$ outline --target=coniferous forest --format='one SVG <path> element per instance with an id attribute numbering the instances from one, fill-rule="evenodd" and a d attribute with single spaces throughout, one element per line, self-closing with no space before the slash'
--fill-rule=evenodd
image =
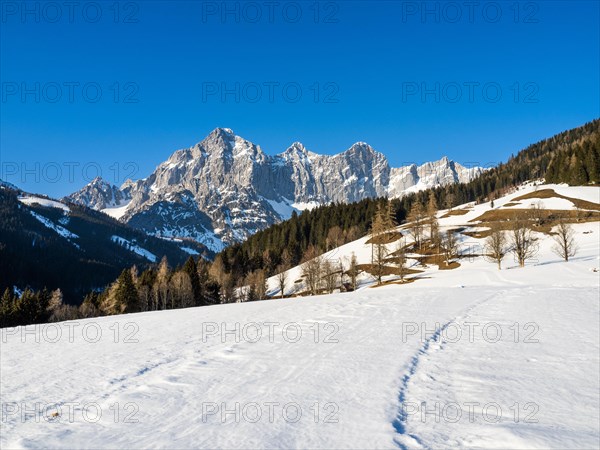
<path id="1" fill-rule="evenodd" d="M 160 240 L 148 238 L 146 245 L 153 245 L 161 254 L 169 256 L 176 267 L 170 267 L 168 258 L 164 257 L 160 263 L 140 266 L 129 259 L 108 264 L 99 258 L 82 260 L 100 272 L 105 280 L 115 280 L 90 290 L 90 284 L 98 279 L 76 269 L 80 261 L 69 259 L 74 249 L 62 249 L 56 254 L 65 255 L 59 267 L 65 268 L 58 275 L 50 261 L 56 242 L 37 242 L 49 259 L 41 259 L 38 269 L 19 259 L 18 246 L 31 245 L 31 236 L 35 234 L 35 220 L 19 211 L 15 194 L 0 191 L 0 213 L 3 219 L 2 240 L 10 245 L 0 243 L 0 272 L 9 274 L 17 270 L 40 270 L 49 285 L 32 289 L 23 281 L 24 292 L 16 293 L 5 282 L 0 300 L 0 327 L 133 312 L 171 309 L 237 301 L 242 294 L 245 301 L 263 299 L 266 295 L 265 279 L 319 254 L 368 234 L 377 211 L 381 209 L 385 199 L 367 199 L 351 204 L 331 204 L 292 214 L 291 218 L 257 233 L 244 242 L 226 248 L 211 261 L 202 257 L 189 257 L 183 265 L 181 255 Z M 391 201 L 390 210 L 393 222 L 400 224 L 405 221 L 413 206 L 437 205 L 440 209 L 453 207 L 464 203 L 490 201 L 505 194 L 527 180 L 544 178 L 549 183 L 566 183 L 572 185 L 598 184 L 600 180 L 600 119 L 529 146 L 507 161 L 486 171 L 468 183 L 459 183 L 418 192 Z M 107 219 L 101 214 L 81 210 L 78 215 L 84 227 L 90 220 L 102 225 L 101 234 L 125 233 L 118 222 Z M 24 237 L 18 232 L 23 228 L 31 229 L 30 234 Z M 80 302 L 69 300 L 75 295 L 80 295 Z M 91 278 L 78 278 L 82 273 Z M 72 281 L 64 283 L 64 276 Z M 31 280 L 37 275 L 30 273 Z"/>

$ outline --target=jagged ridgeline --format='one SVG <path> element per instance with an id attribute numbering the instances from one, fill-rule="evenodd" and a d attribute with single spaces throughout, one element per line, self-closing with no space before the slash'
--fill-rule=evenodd
<path id="1" fill-rule="evenodd" d="M 242 242 L 257 232 L 291 217 L 292 210 L 302 210 L 329 203 L 349 203 L 382 196 L 400 197 L 407 192 L 469 180 L 484 170 L 480 167 L 466 167 L 445 157 L 418 166 L 408 162 L 401 167 L 390 167 L 386 157 L 364 142 L 357 142 L 345 151 L 332 155 L 320 155 L 295 142 L 283 152 L 275 155 L 267 155 L 261 147 L 235 134 L 231 129 L 217 128 L 194 146 L 176 151 L 150 175 L 137 181 L 128 180 L 119 188 L 97 178 L 80 190 L 70 195 L 67 200 L 102 211 L 133 227 L 154 235 L 192 238 L 216 252 L 231 244 Z"/>
<path id="2" fill-rule="evenodd" d="M 469 182 L 452 184 L 406 195 L 392 201 L 393 209 L 397 222 L 402 223 L 415 200 L 427 205 L 430 196 L 434 196 L 437 204 L 442 209 L 473 201 L 478 202 L 499 197 L 508 190 L 528 180 L 545 177 L 548 183 L 565 183 L 573 185 L 598 184 L 600 171 L 600 118 L 579 127 L 566 131 L 527 147 L 504 163 L 482 173 Z M 297 265 L 310 245 L 315 246 L 324 251 L 333 246 L 341 245 L 368 233 L 378 199 L 367 199 L 362 201 L 349 204 L 331 204 L 293 215 L 290 219 L 258 232 L 242 243 L 230 246 L 218 255 L 227 270 L 238 276 L 262 268 L 270 275 L 282 261 L 284 248 L 290 256 L 292 265 Z"/>

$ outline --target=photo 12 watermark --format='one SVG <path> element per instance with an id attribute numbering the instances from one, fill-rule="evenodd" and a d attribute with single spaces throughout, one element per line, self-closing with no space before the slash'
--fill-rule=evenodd
<path id="1" fill-rule="evenodd" d="M 529 322 L 522 324 L 518 322 L 508 323 L 467 321 L 457 322 L 448 322 L 443 326 L 437 322 L 432 325 L 422 322 L 402 322 L 401 326 L 402 332 L 402 343 L 406 343 L 416 337 L 422 342 L 432 341 L 439 343 L 453 343 L 464 342 L 473 343 L 482 341 L 493 344 L 497 343 L 503 340 L 515 343 L 536 344 L 540 342 L 539 338 L 540 326 L 535 322 Z"/>
<path id="2" fill-rule="evenodd" d="M 307 327 L 295 322 L 288 322 L 284 323 L 269 321 L 262 322 L 232 322 L 202 322 L 201 327 L 202 342 L 205 343 L 211 340 L 216 340 L 222 343 L 238 343 L 242 342 L 251 343 L 266 342 L 273 343 L 280 338 L 284 342 L 293 344 L 302 341 L 311 342 L 317 344 L 335 344 L 339 343 L 337 336 L 341 326 L 335 322 L 316 322 Z"/>
<path id="3" fill-rule="evenodd" d="M 110 324 L 86 320 L 85 322 L 71 321 L 10 327 L 0 329 L 1 339 L 2 344 L 13 344 L 17 340 L 21 343 L 33 343 L 70 344 L 77 343 L 96 344 L 101 342 L 119 344 L 138 344 L 140 327 L 138 323 L 130 320 L 122 323 L 117 321 Z"/>
<path id="4" fill-rule="evenodd" d="M 35 81 L 31 82 L 3 81 L 1 85 L 1 100 L 3 104 L 19 103 L 26 104 L 36 104 L 47 103 L 51 104 L 64 103 L 68 104 L 83 103 L 94 104 L 102 101 L 126 104 L 135 104 L 140 102 L 139 93 L 140 89 L 138 84 L 132 81 L 104 83 L 93 81 Z"/>
<path id="5" fill-rule="evenodd" d="M 97 423 L 104 419 L 115 423 L 136 424 L 140 422 L 137 416 L 140 409 L 138 403 L 130 402 L 122 404 L 118 402 L 105 406 L 96 401 L 84 402 L 75 402 L 46 403 L 42 402 L 3 402 L 1 410 L 1 423 L 7 423 L 17 421 L 23 423 L 31 422 L 38 423 L 72 424 L 77 423 Z"/>
<path id="6" fill-rule="evenodd" d="M 504 1 L 500 2 L 492 1 L 481 2 L 477 1 L 401 1 L 401 23 L 442 24 L 473 24 L 478 23 L 491 24 L 511 22 L 521 24 L 537 24 L 540 20 L 540 3 L 528 1 Z"/>
<path id="7" fill-rule="evenodd" d="M 83 23 L 94 24 L 103 22 L 129 24 L 136 24 L 140 22 L 141 3 L 129 1 L 8 1 L 2 1 L 0 4 L 1 24 L 17 23 L 22 24 L 72 24 Z"/>
<path id="8" fill-rule="evenodd" d="M 78 183 L 82 180 L 87 183 L 99 178 L 118 184 L 125 179 L 134 179 L 140 169 L 136 162 L 130 161 L 124 163 L 116 162 L 108 163 L 68 161 L 58 162 L 35 162 L 31 163 L 12 161 L 1 161 L 0 166 L 0 179 L 14 183 L 42 182 L 47 183 Z"/>
<path id="9" fill-rule="evenodd" d="M 201 97 L 202 103 L 214 102 L 227 103 L 248 103 L 253 104 L 261 102 L 266 103 L 296 103 L 305 100 L 315 103 L 333 104 L 340 102 L 340 86 L 333 81 L 305 83 L 293 81 L 282 82 L 278 81 L 270 81 L 228 82 L 206 81 L 201 84 Z"/>
<path id="10" fill-rule="evenodd" d="M 340 15 L 341 3 L 332 1 L 201 1 L 201 24 L 215 23 L 220 24 L 275 24 L 279 23 L 290 24 L 304 23 L 325 24 L 336 24 L 340 22 Z"/>
<path id="11" fill-rule="evenodd" d="M 537 416 L 540 408 L 536 402 L 514 403 L 503 407 L 500 403 L 493 401 L 484 403 L 478 402 L 424 402 L 402 402 L 401 415 L 404 420 L 417 420 L 423 423 L 469 423 L 492 424 L 509 421 L 516 423 L 526 423 L 530 424 L 539 423 Z"/>
<path id="12" fill-rule="evenodd" d="M 274 402 L 201 402 L 201 419 L 203 423 L 260 423 L 297 423 L 303 421 L 311 421 L 318 424 L 338 424 L 340 408 L 336 402 L 315 402 L 309 405 L 303 405 L 294 401 L 284 403 Z"/>
<path id="13" fill-rule="evenodd" d="M 466 81 L 430 82 L 406 81 L 401 83 L 401 103 L 448 103 L 452 104 L 459 103 L 485 103 L 494 104 L 502 102 L 511 102 L 521 104 L 536 104 L 540 102 L 540 88 L 537 83 L 530 81 L 522 82 L 502 83 L 494 81 Z"/>

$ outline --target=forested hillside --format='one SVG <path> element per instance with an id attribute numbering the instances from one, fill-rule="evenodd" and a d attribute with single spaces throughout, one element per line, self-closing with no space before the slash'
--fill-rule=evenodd
<path id="1" fill-rule="evenodd" d="M 435 196 L 435 203 L 441 208 L 448 208 L 469 202 L 479 202 L 499 197 L 512 188 L 528 180 L 547 177 L 547 182 L 575 184 L 598 184 L 600 171 L 600 118 L 582 126 L 559 134 L 529 146 L 496 167 L 492 168 L 468 183 L 459 183 L 423 191 L 393 200 L 392 205 L 397 224 L 403 222 L 415 201 L 427 206 L 430 196 Z M 281 263 L 296 265 L 302 260 L 304 254 L 311 245 L 325 252 L 334 241 L 337 246 L 368 233 L 378 200 L 368 199 L 347 205 L 331 204 L 293 215 L 291 219 L 257 233 L 243 243 L 231 246 L 218 255 L 226 270 L 238 277 L 259 269 L 265 270 L 270 275 Z M 289 261 L 283 261 L 284 248 L 289 256 Z"/>
<path id="2" fill-rule="evenodd" d="M 25 204 L 19 201 L 20 192 L 6 188 L 0 188 L 0 290 L 17 288 L 22 290 L 28 287 L 34 289 L 62 289 L 66 303 L 79 304 L 90 290 L 101 289 L 108 283 L 116 278 L 122 270 L 135 264 L 145 267 L 165 256 L 175 264 L 182 264 L 189 255 L 175 243 L 149 236 L 94 210 L 73 204 L 66 205 L 50 201 L 55 207 L 44 206 L 38 203 Z M 192 251 L 199 255 L 205 248 L 192 242 L 184 243 Z M 34 197 L 44 204 L 45 198 Z"/>

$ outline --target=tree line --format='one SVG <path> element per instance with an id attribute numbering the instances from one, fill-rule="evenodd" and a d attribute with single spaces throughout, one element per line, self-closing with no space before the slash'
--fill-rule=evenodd
<path id="1" fill-rule="evenodd" d="M 62 305 L 59 312 L 64 317 L 89 317 L 95 315 L 177 308 L 243 300 L 256 300 L 266 297 L 266 279 L 301 263 L 305 264 L 327 251 L 370 233 L 377 236 L 383 228 L 409 220 L 413 225 L 408 229 L 418 247 L 423 244 L 425 230 L 429 228 L 430 244 L 448 261 L 458 253 L 454 233 L 438 233 L 432 211 L 438 208 L 450 208 L 463 203 L 489 201 L 504 195 L 524 181 L 544 177 L 549 181 L 581 184 L 598 182 L 598 152 L 600 148 L 600 119 L 584 125 L 531 145 L 506 162 L 486 171 L 470 182 L 453 184 L 410 194 L 390 202 L 385 199 L 366 199 L 356 203 L 324 205 L 299 214 L 294 212 L 290 219 L 257 233 L 242 243 L 233 245 L 218 254 L 213 262 L 191 258 L 181 267 L 170 269 L 165 258 L 157 267 L 151 267 L 138 274 L 137 268 L 125 269 L 116 281 L 100 292 L 95 291 L 87 295 L 79 307 Z M 59 316 L 44 309 L 48 293 L 45 289 L 35 292 L 29 289 L 18 295 L 7 289 L 2 298 L 2 323 L 18 324 L 43 322 Z M 326 264 L 324 269 L 331 288 L 337 276 L 337 287 L 351 289 L 359 268 L 351 266 L 346 268 Z M 375 275 L 380 282 L 385 264 L 373 260 L 371 270 L 379 271 Z M 308 290 L 315 292 L 324 290 L 313 274 L 303 274 L 314 281 Z M 512 231 L 513 240 L 528 243 L 527 232 L 520 227 L 520 237 Z M 373 249 L 380 262 L 389 257 L 382 246 Z M 403 247 L 400 243 L 392 256 L 399 260 L 405 258 Z M 16 229 L 20 225 L 7 219 L 4 226 Z M 19 211 L 15 196 L 9 209 Z M 37 309 L 32 307 L 35 298 L 41 304 Z M 20 211 L 11 217 L 21 217 Z M 521 251 L 527 257 L 527 248 Z M 406 268 L 399 267 L 403 275 Z"/>
<path id="2" fill-rule="evenodd" d="M 572 184 L 598 183 L 600 144 L 600 118 L 580 127 L 566 131 L 525 148 L 506 162 L 491 168 L 469 182 L 457 183 L 413 193 L 391 201 L 390 208 L 394 222 L 399 224 L 426 214 L 428 205 L 433 204 L 440 208 L 449 208 L 469 202 L 482 203 L 503 196 L 525 181 L 547 177 L 547 182 L 566 182 Z M 235 285 L 235 280 L 242 279 L 249 273 L 261 271 L 268 277 L 278 273 L 283 267 L 294 266 L 305 260 L 308 251 L 322 253 L 335 246 L 342 245 L 370 232 L 378 205 L 386 204 L 385 198 L 363 200 L 355 203 L 326 205 L 298 214 L 294 212 L 291 218 L 257 233 L 244 242 L 229 247 L 217 255 L 217 259 L 225 272 L 233 279 L 227 282 Z M 288 253 L 289 261 L 283 260 L 284 250 Z M 570 162 L 563 171 L 567 158 Z M 414 217 L 408 218 L 412 210 Z M 413 212 L 414 204 L 419 205 Z"/>

